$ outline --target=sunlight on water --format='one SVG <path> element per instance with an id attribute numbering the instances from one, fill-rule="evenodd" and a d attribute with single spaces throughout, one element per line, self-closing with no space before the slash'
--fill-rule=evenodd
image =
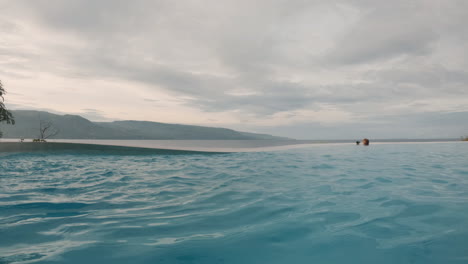
<path id="1" fill-rule="evenodd" d="M 193 154 L 174 155 L 162 154 L 134 155 L 49 153 L 4 153 L 0 157 L 0 263 L 286 263 L 468 263 L 468 144 L 460 143 L 438 144 L 384 144 L 367 147 L 348 145 L 319 145 L 314 147 L 267 152 L 232 153 L 215 155 Z"/>

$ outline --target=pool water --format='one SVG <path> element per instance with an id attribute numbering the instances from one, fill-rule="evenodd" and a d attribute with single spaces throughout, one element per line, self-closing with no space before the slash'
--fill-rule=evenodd
<path id="1" fill-rule="evenodd" d="M 277 263 L 468 263 L 468 144 L 461 142 L 449 143 L 375 144 L 368 147 L 351 145 L 321 145 L 288 150 L 207 155 L 198 153 L 178 155 L 154 154 L 143 155 L 72 153 L 5 153 L 0 156 L 0 263 Z"/>

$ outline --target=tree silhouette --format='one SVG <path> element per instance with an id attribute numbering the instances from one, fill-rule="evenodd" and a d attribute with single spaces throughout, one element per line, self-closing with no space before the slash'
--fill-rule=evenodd
<path id="1" fill-rule="evenodd" d="M 4 97 L 3 97 L 6 92 L 4 89 L 2 84 L 0 80 L 0 122 L 5 122 L 8 124 L 14 124 L 15 122 L 14 118 L 11 112 L 7 110 L 4 104 Z M 0 137 L 2 136 L 2 132 L 0 130 Z"/>

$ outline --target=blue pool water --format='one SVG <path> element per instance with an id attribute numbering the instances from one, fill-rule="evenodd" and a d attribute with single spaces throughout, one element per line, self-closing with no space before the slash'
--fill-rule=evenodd
<path id="1" fill-rule="evenodd" d="M 276 151 L 206 155 L 198 153 L 178 155 L 152 154 L 142 155 L 75 153 L 0 153 L 0 263 L 277 263 L 468 263 L 468 143 L 448 143 L 372 145 L 368 147 L 348 145 L 319 145 L 305 148 Z"/>

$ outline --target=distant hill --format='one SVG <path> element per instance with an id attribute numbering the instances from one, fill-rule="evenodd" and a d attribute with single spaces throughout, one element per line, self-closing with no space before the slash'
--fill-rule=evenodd
<path id="1" fill-rule="evenodd" d="M 165 140 L 173 139 L 194 140 L 260 140 L 287 139 L 264 134 L 260 134 L 236 131 L 231 129 L 188 125 L 172 124 L 143 121 L 124 121 L 102 122 L 92 122 L 78 115 L 58 115 L 43 111 L 21 110 L 12 111 L 15 118 L 16 124 L 12 125 L 0 124 L 0 129 L 3 133 L 3 138 L 37 138 L 39 133 L 39 126 L 40 120 L 51 122 L 61 132 L 53 138 L 60 139 L 142 139 Z"/>

